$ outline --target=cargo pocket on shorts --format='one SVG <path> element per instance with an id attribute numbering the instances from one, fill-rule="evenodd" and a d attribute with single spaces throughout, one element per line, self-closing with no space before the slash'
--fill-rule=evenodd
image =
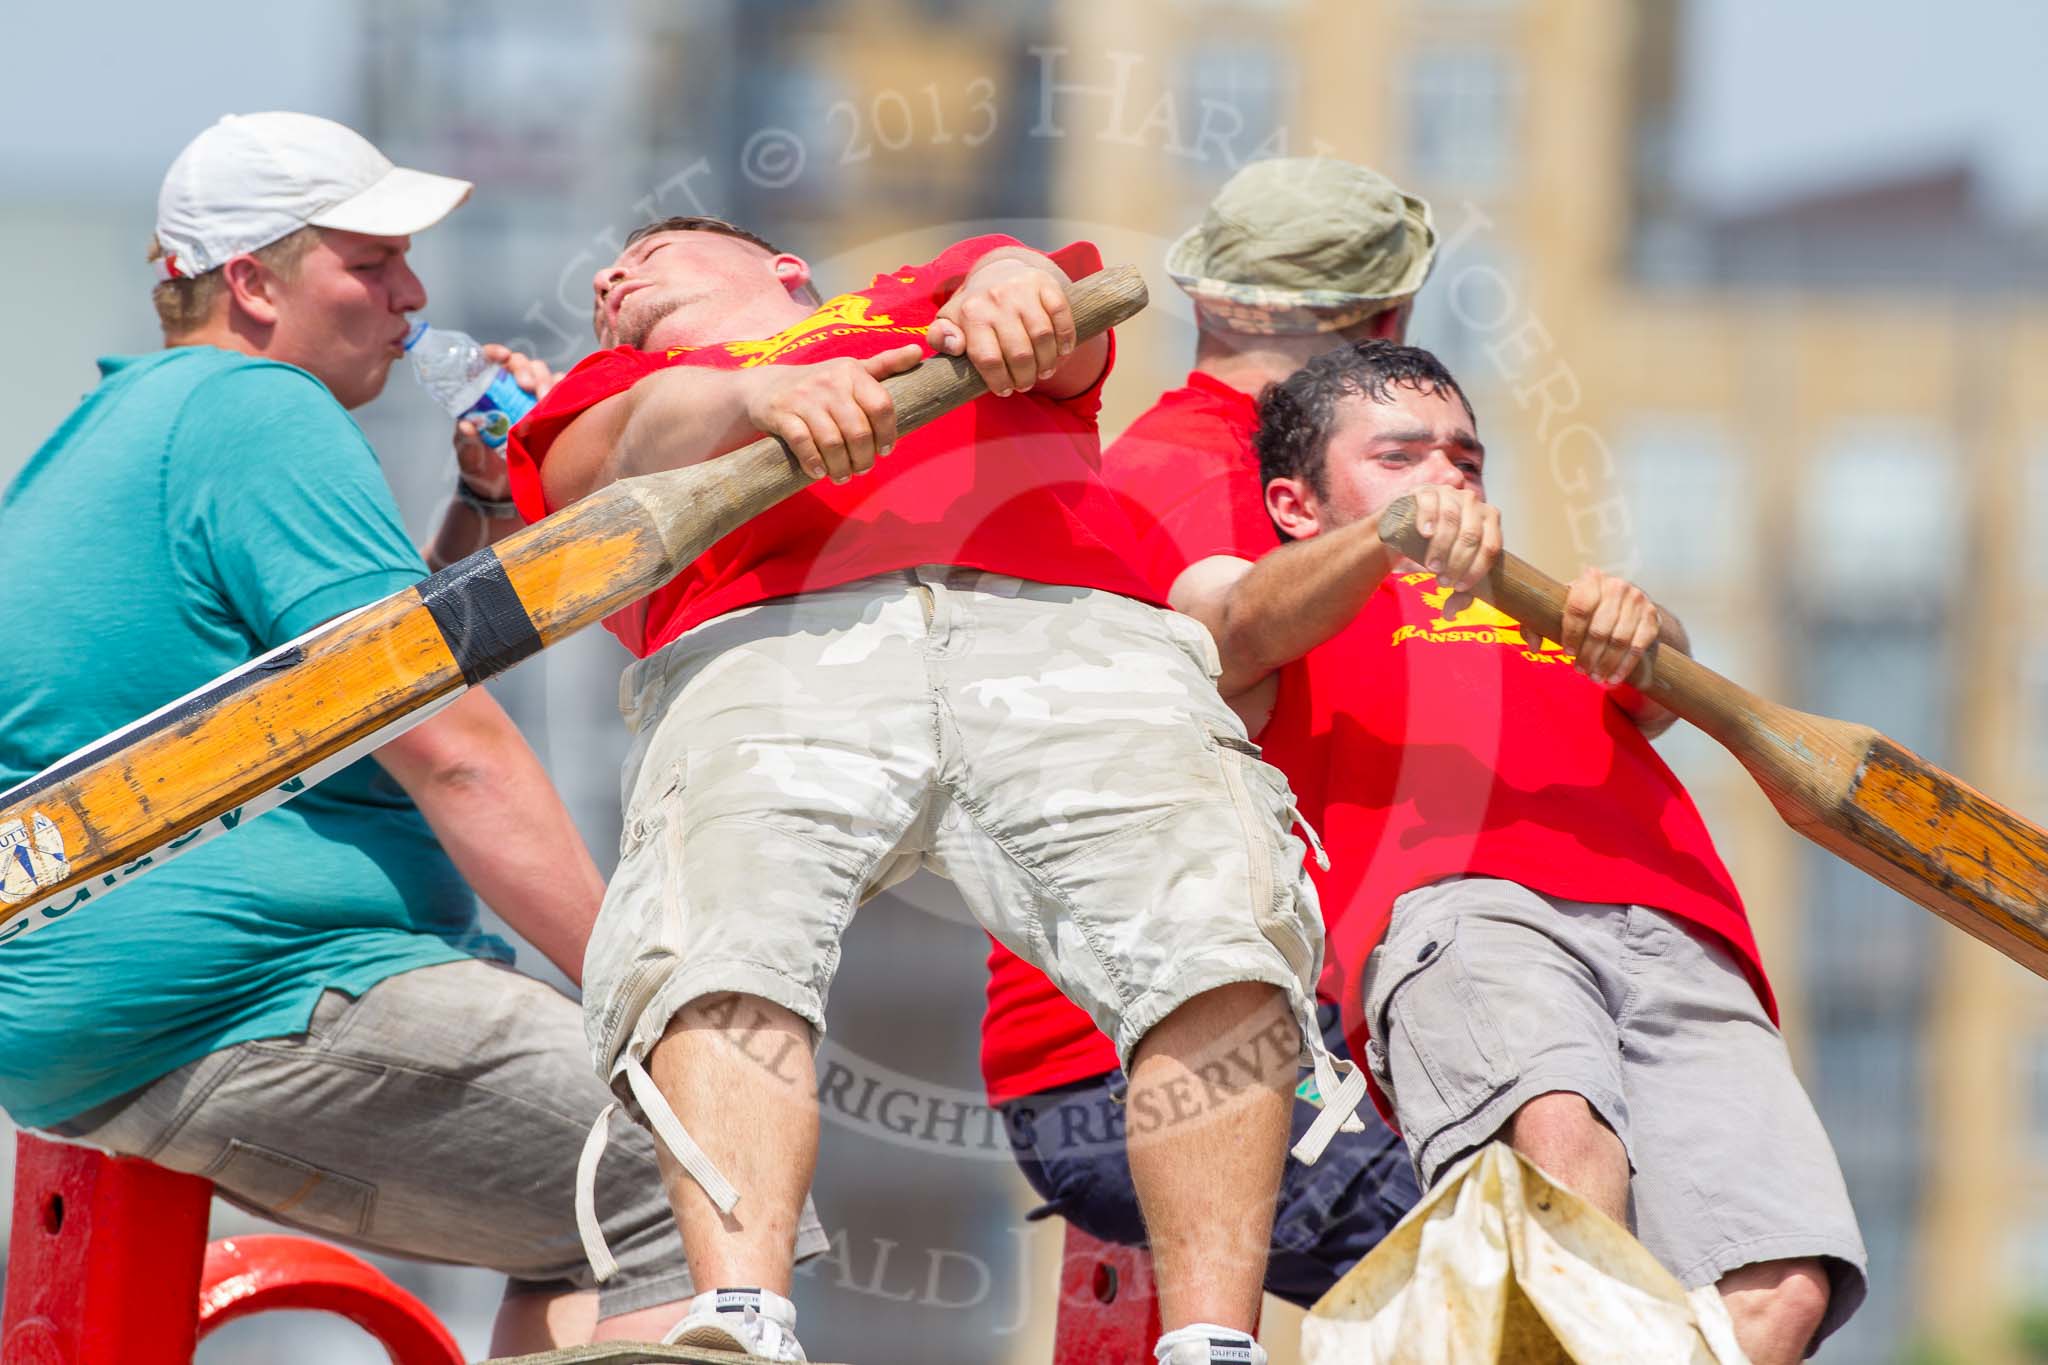
<path id="1" fill-rule="evenodd" d="M 1444 920 L 1380 945 L 1365 1006 L 1372 1039 L 1368 1049 L 1370 1069 L 1393 1100 L 1402 1129 L 1418 1152 L 1441 1131 L 1466 1121 L 1517 1081 L 1519 1073 L 1490 1009 L 1471 980 L 1456 939 L 1456 920 Z"/>
<path id="2" fill-rule="evenodd" d="M 1242 830 L 1249 869 L 1249 894 L 1257 928 L 1281 955 L 1304 992 L 1313 992 L 1319 967 L 1317 946 L 1307 935 L 1295 886 L 1301 875 L 1299 860 L 1286 856 L 1286 843 L 1294 809 L 1283 782 L 1262 760 L 1258 746 L 1242 736 L 1215 727 L 1208 731 Z"/>
<path id="3" fill-rule="evenodd" d="M 217 1159 L 199 1173 L 234 1200 L 277 1219 L 318 1231 L 354 1236 L 367 1234 L 375 1199 L 374 1185 L 344 1176 L 267 1148 L 234 1139 Z"/>
<path id="4" fill-rule="evenodd" d="M 1171 610 L 1164 610 L 1168 632 L 1177 646 L 1182 649 L 1212 683 L 1221 677 L 1222 666 L 1218 647 L 1208 628 L 1193 617 Z"/>

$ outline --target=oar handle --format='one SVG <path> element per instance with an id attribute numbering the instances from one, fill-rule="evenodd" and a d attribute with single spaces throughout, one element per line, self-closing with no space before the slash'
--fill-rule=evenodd
<path id="1" fill-rule="evenodd" d="M 1681 652 L 1651 646 L 1629 681 L 1645 694 L 1732 746 L 1748 743 L 1744 723 L 1765 702 Z M 1563 641 L 1567 586 L 1512 554 L 1503 552 L 1494 567 L 1472 592 L 1551 641 Z M 1380 540 L 1417 563 L 1424 562 L 1430 540 L 1417 527 L 1418 508 L 1413 494 L 1404 494 L 1383 510 L 1377 527 Z"/>
<path id="2" fill-rule="evenodd" d="M 673 575 L 725 535 L 814 481 L 778 438 L 764 436 L 714 461 L 620 481 L 616 488 L 643 507 L 662 539 L 667 554 L 654 577 L 635 591 L 637 597 Z M 965 357 L 934 356 L 908 372 L 882 381 L 894 402 L 899 437 L 988 391 L 972 364 Z M 1086 341 L 1141 311 L 1149 299 L 1143 277 L 1135 266 L 1108 267 L 1070 285 L 1069 301 L 1079 340 Z M 520 537 L 542 532 L 545 521 L 499 544 L 500 557 L 514 556 L 526 548 Z M 568 630 L 582 626 L 587 618 L 567 623 Z M 543 624 L 542 635 L 552 641 L 554 634 Z"/>
<path id="3" fill-rule="evenodd" d="M 899 433 L 908 432 L 987 390 L 972 364 L 963 357 L 940 356 L 927 361 L 910 372 L 882 381 L 895 403 Z M 1078 339 L 1084 343 L 1145 308 L 1148 296 L 1142 275 L 1135 266 L 1124 265 L 1105 268 L 1069 286 L 1069 300 Z"/>

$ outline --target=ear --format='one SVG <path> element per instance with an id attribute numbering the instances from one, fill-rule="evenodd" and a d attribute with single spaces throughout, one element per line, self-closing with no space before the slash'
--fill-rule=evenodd
<path id="1" fill-rule="evenodd" d="M 772 267 L 779 282 L 793 296 L 811 283 L 812 277 L 811 269 L 806 261 L 791 253 L 782 253 L 773 258 Z"/>
<path id="2" fill-rule="evenodd" d="M 1277 476 L 1267 484 L 1265 490 L 1265 503 L 1269 516 L 1284 533 L 1297 540 L 1311 538 L 1321 531 L 1319 502 L 1305 480 Z"/>
<path id="3" fill-rule="evenodd" d="M 279 281 L 275 273 L 252 255 L 242 255 L 231 258 L 220 267 L 232 309 L 242 313 L 260 326 L 271 327 L 277 323 L 279 312 L 276 294 Z"/>

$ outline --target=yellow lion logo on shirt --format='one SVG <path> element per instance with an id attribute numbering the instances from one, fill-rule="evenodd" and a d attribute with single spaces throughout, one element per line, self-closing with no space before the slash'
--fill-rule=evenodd
<path id="1" fill-rule="evenodd" d="M 872 313 L 873 301 L 859 294 L 842 294 L 828 300 L 809 316 L 769 338 L 722 343 L 718 348 L 740 359 L 742 369 L 773 362 L 794 351 L 833 338 L 856 332 L 886 331 L 923 337 L 926 327 L 896 324 L 889 315 Z M 691 348 L 680 348 L 670 356 Z"/>
<path id="2" fill-rule="evenodd" d="M 1543 638 L 1534 649 L 1527 646 L 1518 621 L 1486 601 L 1475 597 L 1468 599 L 1455 613 L 1434 617 L 1427 627 L 1403 624 L 1393 634 L 1392 643 L 1397 645 L 1415 642 L 1438 644 L 1497 644 L 1517 647 L 1532 661 L 1569 663 L 1572 659 L 1557 642 Z M 1453 594 L 1448 584 L 1436 583 L 1420 592 L 1424 604 L 1441 611 L 1448 605 Z M 1435 575 L 1424 572 L 1402 575 L 1401 582 L 1412 585 L 1435 582 Z"/>

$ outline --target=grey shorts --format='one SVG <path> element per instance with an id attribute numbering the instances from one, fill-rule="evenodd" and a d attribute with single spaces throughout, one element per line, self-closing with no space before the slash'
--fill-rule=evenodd
<path id="1" fill-rule="evenodd" d="M 1553 1090 L 1582 1095 L 1623 1142 L 1631 1165 L 1630 1212 L 1637 1237 L 1689 1288 L 1714 1283 L 1731 1270 L 1757 1262 L 1821 1257 L 1831 1274 L 1831 1302 L 1816 1343 L 1845 1321 L 1865 1297 L 1866 1254 L 1837 1159 L 1784 1046 L 1737 961 L 1722 943 L 1655 909 L 1556 900 L 1495 878 L 1452 878 L 1397 898 L 1388 932 L 1365 966 L 1369 1068 L 1392 1101 L 1424 1189 L 1454 1160 L 1492 1139 L 1522 1104 Z"/>
<path id="2" fill-rule="evenodd" d="M 1263 762 L 1213 684 L 1214 644 L 1192 619 L 1112 594 L 939 566 L 893 573 L 736 611 L 697 627 L 626 673 L 621 703 L 636 737 L 625 771 L 623 851 L 586 957 L 586 1023 L 600 1070 L 615 1086 L 663 1035 L 674 1013 L 699 996 L 733 991 L 769 999 L 805 1019 L 820 1036 L 841 933 L 862 899 L 924 867 L 954 880 L 978 921 L 1090 1013 L 1126 1061 L 1147 1030 L 1194 995 L 1235 982 L 1264 982 L 1285 990 L 1306 1043 L 1322 1056 L 1312 997 L 1324 940 L 1285 779 Z"/>
<path id="3" fill-rule="evenodd" d="M 56 1134 L 210 1179 L 221 1197 L 251 1212 L 332 1240 L 380 1253 L 495 1269 L 511 1277 L 511 1292 L 561 1292 L 595 1286 L 577 1230 L 574 1188 L 578 1147 L 609 1096 L 591 1075 L 576 1005 L 552 987 L 495 963 L 468 961 L 400 972 L 354 1000 L 334 990 L 322 995 L 306 1033 L 239 1044 L 214 1053 L 55 1130 Z M 649 1138 L 630 1128 L 620 1133 L 597 1190 L 597 1211 L 622 1269 L 602 1289 L 600 1312 L 608 1317 L 687 1298 L 694 1292 Z M 812 1217 L 812 1250 L 824 1245 Z"/>

